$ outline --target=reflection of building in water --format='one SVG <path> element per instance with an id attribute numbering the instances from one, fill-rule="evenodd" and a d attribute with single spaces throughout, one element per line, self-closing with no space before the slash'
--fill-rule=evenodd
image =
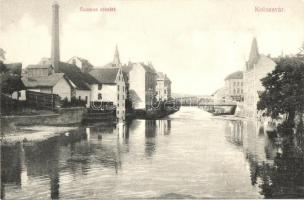
<path id="1" fill-rule="evenodd" d="M 8 146 L 1 146 L 1 199 L 5 199 L 5 186 L 8 184 L 13 184 L 19 187 L 21 186 L 21 174 L 22 170 L 21 163 L 21 149 L 20 144 L 14 144 L 16 145 Z"/>
<path id="2" fill-rule="evenodd" d="M 171 120 L 158 120 L 156 121 L 157 127 L 157 133 L 163 135 L 168 135 L 170 134 L 171 126 Z"/>
<path id="3" fill-rule="evenodd" d="M 227 121 L 226 130 L 226 140 L 233 144 L 237 146 L 242 146 L 246 157 L 252 157 L 259 162 L 267 162 L 272 163 L 276 151 L 274 146 L 264 134 L 260 134 L 260 128 L 259 122 L 255 121 L 245 121 L 235 120 L 233 121 Z"/>
<path id="4" fill-rule="evenodd" d="M 226 123 L 226 140 L 237 146 L 243 146 L 243 123 L 242 121 L 234 120 Z"/>
<path id="5" fill-rule="evenodd" d="M 145 152 L 148 157 L 151 157 L 155 151 L 156 149 L 156 133 L 157 129 L 156 126 L 156 120 L 145 120 Z"/>
<path id="6" fill-rule="evenodd" d="M 33 146 L 24 146 L 25 154 L 25 158 L 27 169 L 27 175 L 33 177 L 46 176 L 50 179 L 50 183 L 51 187 L 50 190 L 52 199 L 56 199 L 59 198 L 59 171 L 58 167 L 59 163 L 58 161 L 59 157 L 59 149 L 57 137 L 54 137 L 44 141 L 33 144 Z"/>

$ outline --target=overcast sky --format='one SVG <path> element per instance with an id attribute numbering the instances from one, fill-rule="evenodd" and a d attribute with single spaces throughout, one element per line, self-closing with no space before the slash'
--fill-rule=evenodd
<path id="1" fill-rule="evenodd" d="M 122 62 L 135 61 L 151 62 L 157 70 L 165 72 L 171 78 L 173 92 L 192 94 L 210 94 L 223 85 L 223 80 L 228 74 L 238 70 L 243 70 L 245 61 L 248 57 L 252 37 L 256 35 L 260 53 L 275 55 L 297 53 L 304 40 L 304 0 L 258 0 L 254 1 L 244 0 L 150 0 L 117 0 L 113 1 L 99 0 L 58 0 L 60 7 L 60 32 L 61 60 L 65 61 L 74 56 L 86 58 L 95 66 L 101 66 L 112 61 L 116 43 L 118 46 Z M 0 0 L 0 41 L 0 47 L 6 51 L 6 62 L 22 62 L 24 67 L 30 64 L 38 63 L 42 57 L 50 57 L 51 37 L 51 10 L 52 0 Z M 86 12 L 80 11 L 80 7 L 87 8 L 115 8 L 116 12 Z M 255 7 L 283 8 L 283 12 L 255 12 Z"/>

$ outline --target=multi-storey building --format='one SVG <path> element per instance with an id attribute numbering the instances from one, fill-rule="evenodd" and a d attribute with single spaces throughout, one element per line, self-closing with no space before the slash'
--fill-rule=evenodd
<path id="1" fill-rule="evenodd" d="M 158 72 L 157 75 L 156 96 L 156 99 L 159 100 L 167 100 L 171 98 L 171 82 L 167 75 L 161 72 Z"/>
<path id="2" fill-rule="evenodd" d="M 153 102 L 156 98 L 156 79 L 157 75 L 155 70 L 152 64 L 151 63 L 147 64 L 141 63 L 133 63 L 129 62 L 128 65 L 123 67 L 124 72 L 128 74 L 129 90 L 130 96 L 133 106 L 134 110 L 135 109 L 143 110 L 151 108 Z"/>
<path id="3" fill-rule="evenodd" d="M 124 120 L 125 118 L 125 103 L 127 91 L 123 73 L 119 57 L 117 46 L 116 49 L 113 62 L 108 64 L 103 67 L 96 67 L 88 73 L 93 76 L 102 85 L 99 85 L 99 92 L 94 94 L 93 101 L 101 101 L 103 106 L 110 105 L 116 106 L 116 114 L 117 118 Z"/>
<path id="4" fill-rule="evenodd" d="M 227 98 L 235 101 L 243 101 L 244 96 L 243 93 L 243 73 L 242 71 L 238 71 L 228 75 L 225 79 L 225 86 Z"/>
<path id="5" fill-rule="evenodd" d="M 252 44 L 248 61 L 246 63 L 246 69 L 244 72 L 244 78 L 243 82 L 244 88 L 244 116 L 251 118 L 257 118 L 257 103 L 259 100 L 259 93 L 265 89 L 262 85 L 261 80 L 263 78 L 275 68 L 276 64 L 271 58 L 261 54 L 259 52 L 256 38 L 253 38 Z"/>

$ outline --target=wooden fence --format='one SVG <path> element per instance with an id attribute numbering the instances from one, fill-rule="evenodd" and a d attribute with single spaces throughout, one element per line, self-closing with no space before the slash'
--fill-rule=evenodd
<path id="1" fill-rule="evenodd" d="M 30 91 L 26 91 L 26 97 L 27 105 L 30 107 L 38 109 L 54 110 L 59 104 L 60 106 L 60 98 L 59 96 L 55 94 L 51 94 L 38 92 Z"/>

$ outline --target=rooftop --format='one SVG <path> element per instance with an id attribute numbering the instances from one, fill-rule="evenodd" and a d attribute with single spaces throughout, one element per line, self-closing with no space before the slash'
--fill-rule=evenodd
<path id="1" fill-rule="evenodd" d="M 233 73 L 232 73 L 225 78 L 225 80 L 236 79 L 243 79 L 243 72 L 241 71 L 237 71 Z"/>
<path id="2" fill-rule="evenodd" d="M 57 84 L 57 82 L 63 78 L 64 78 L 64 73 L 55 73 L 49 76 L 41 77 L 23 77 L 22 80 L 23 84 L 28 88 L 45 87 L 52 87 Z"/>
<path id="3" fill-rule="evenodd" d="M 89 72 L 90 74 L 91 75 L 101 83 L 106 84 L 115 84 L 116 82 L 117 73 L 119 72 L 119 68 L 117 67 L 105 67 L 101 68 L 96 68 L 92 70 Z"/>

